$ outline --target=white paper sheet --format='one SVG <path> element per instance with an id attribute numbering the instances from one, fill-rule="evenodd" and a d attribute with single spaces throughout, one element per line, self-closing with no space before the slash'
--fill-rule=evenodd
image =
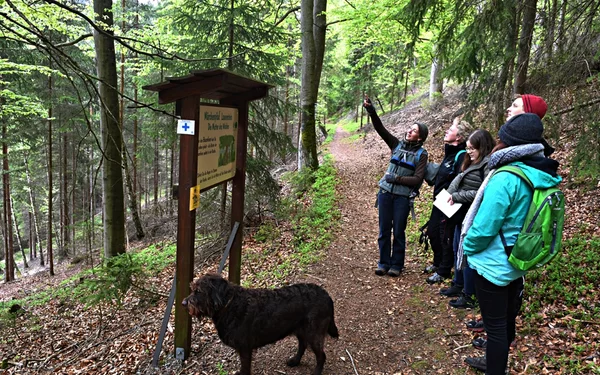
<path id="1" fill-rule="evenodd" d="M 441 210 L 449 219 L 451 217 L 461 208 L 462 204 L 460 203 L 455 203 L 451 205 L 447 200 L 452 196 L 444 188 L 437 196 L 434 202 L 434 206 Z"/>

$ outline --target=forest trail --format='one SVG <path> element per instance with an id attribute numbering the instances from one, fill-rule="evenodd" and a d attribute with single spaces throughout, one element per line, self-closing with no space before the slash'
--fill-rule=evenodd
<path id="1" fill-rule="evenodd" d="M 369 132 L 364 139 L 350 142 L 348 133 L 338 126 L 333 142 L 328 147 L 334 159 L 339 179 L 338 195 L 341 212 L 341 225 L 324 261 L 309 268 L 303 281 L 321 284 L 328 290 L 335 303 L 336 321 L 341 336 L 338 340 L 328 339 L 326 343 L 327 360 L 324 374 L 339 375 L 476 374 L 463 363 L 464 357 L 483 355 L 470 345 L 472 334 L 466 331 L 464 323 L 473 311 L 452 309 L 447 305 L 448 299 L 439 295 L 440 285 L 427 285 L 423 271 L 427 255 L 419 254 L 418 243 L 408 241 L 405 271 L 397 278 L 375 276 L 374 271 L 378 257 L 378 212 L 374 206 L 378 180 L 385 168 L 389 154 L 388 148 L 375 132 Z M 285 359 L 294 352 L 295 339 L 289 338 L 283 342 L 258 350 L 255 354 L 253 374 L 279 374 L 294 375 L 309 374 L 314 365 L 314 355 L 308 351 L 299 368 L 286 368 Z M 410 218 L 407 233 L 418 230 L 418 224 Z"/>

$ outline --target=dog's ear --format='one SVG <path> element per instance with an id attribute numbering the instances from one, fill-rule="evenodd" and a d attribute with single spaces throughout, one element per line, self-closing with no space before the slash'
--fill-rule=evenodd
<path id="1" fill-rule="evenodd" d="M 213 303 L 214 309 L 216 311 L 220 310 L 225 304 L 228 298 L 228 294 L 229 282 L 219 275 L 213 274 L 208 276 L 209 278 L 211 287 L 209 293 L 211 299 Z"/>

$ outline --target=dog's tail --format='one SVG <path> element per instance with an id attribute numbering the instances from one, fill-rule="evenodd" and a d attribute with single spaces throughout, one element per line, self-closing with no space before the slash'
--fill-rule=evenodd
<path id="1" fill-rule="evenodd" d="M 328 328 L 328 333 L 331 337 L 336 338 L 340 337 L 339 336 L 339 334 L 337 326 L 336 326 L 332 315 L 332 319 L 330 321 Z"/>
<path id="2" fill-rule="evenodd" d="M 339 336 L 338 328 L 337 327 L 334 320 L 334 310 L 333 301 L 330 297 L 329 300 L 331 314 L 331 318 L 328 327 L 328 333 L 331 337 L 335 338 L 338 338 Z"/>

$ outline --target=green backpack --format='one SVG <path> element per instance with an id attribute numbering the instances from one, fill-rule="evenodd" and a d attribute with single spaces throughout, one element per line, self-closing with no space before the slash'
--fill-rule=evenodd
<path id="1" fill-rule="evenodd" d="M 515 174 L 524 180 L 533 191 L 533 197 L 522 229 L 514 246 L 507 246 L 506 240 L 502 231 L 499 232 L 510 263 L 517 269 L 524 271 L 543 266 L 554 258 L 560 252 L 562 245 L 562 237 L 564 220 L 565 200 L 563 192 L 555 186 L 546 189 L 534 187 L 532 183 L 522 170 L 516 166 L 509 165 L 498 168 L 497 173 L 503 171 Z"/>

